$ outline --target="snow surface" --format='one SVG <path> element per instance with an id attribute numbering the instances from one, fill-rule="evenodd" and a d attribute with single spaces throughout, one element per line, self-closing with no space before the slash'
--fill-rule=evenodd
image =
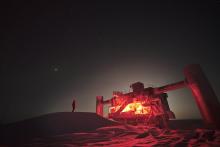
<path id="1" fill-rule="evenodd" d="M 31 141 L 32 142 L 24 145 L 29 146 L 36 146 L 40 147 L 53 146 L 71 147 L 82 146 L 87 146 L 91 147 L 92 146 L 96 147 L 97 146 L 120 147 L 133 147 L 133 146 L 137 147 L 158 146 L 178 146 L 176 147 L 183 146 L 220 146 L 220 131 L 210 130 L 204 129 L 184 130 L 180 130 L 160 129 L 152 127 L 148 127 L 140 125 L 136 126 L 124 125 L 119 125 L 115 126 L 111 126 L 98 128 L 96 131 L 91 132 L 71 133 L 43 138 L 36 138 Z"/>
<path id="2" fill-rule="evenodd" d="M 79 112 L 60 112 L 45 115 L 14 123 L 3 125 L 0 128 L 0 146 L 11 146 L 15 147 L 19 146 L 36 147 L 72 147 L 85 146 L 94 147 L 98 146 L 117 147 L 130 147 L 132 146 L 137 147 L 160 146 L 198 146 L 213 146 L 220 147 L 220 130 L 209 129 L 205 129 L 204 125 L 201 120 L 174 120 L 169 122 L 170 129 L 162 129 L 141 125 L 136 125 L 136 126 L 121 124 L 108 120 L 93 113 Z"/>

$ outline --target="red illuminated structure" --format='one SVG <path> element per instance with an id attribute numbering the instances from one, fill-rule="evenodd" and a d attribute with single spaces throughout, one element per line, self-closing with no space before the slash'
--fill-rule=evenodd
<path id="1" fill-rule="evenodd" d="M 108 118 L 118 121 L 135 122 L 142 122 L 150 124 L 157 124 L 161 126 L 166 127 L 167 123 L 170 118 L 175 118 L 174 113 L 170 109 L 168 104 L 166 92 L 180 88 L 187 87 L 191 90 L 201 114 L 203 119 L 206 124 L 210 126 L 214 126 L 220 128 L 220 105 L 216 96 L 211 86 L 203 72 L 201 68 L 198 64 L 193 64 L 185 67 L 184 70 L 185 80 L 176 83 L 170 84 L 161 87 L 151 88 L 153 87 L 144 88 L 144 84 L 139 82 L 135 83 L 131 85 L 133 92 L 122 94 L 124 93 L 118 92 L 113 92 L 113 97 L 107 100 L 103 100 L 103 96 L 97 96 L 96 109 L 96 114 L 103 116 L 103 105 L 110 104 Z"/>

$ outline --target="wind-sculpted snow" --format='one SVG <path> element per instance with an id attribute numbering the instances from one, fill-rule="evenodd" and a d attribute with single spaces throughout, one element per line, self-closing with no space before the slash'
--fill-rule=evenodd
<path id="1" fill-rule="evenodd" d="M 3 125 L 0 128 L 0 146 L 25 147 L 79 147 L 77 146 L 88 147 L 104 146 L 111 147 L 130 147 L 132 146 L 137 147 L 160 146 L 181 146 L 220 146 L 220 130 L 203 129 L 207 127 L 205 127 L 202 120 L 170 120 L 169 125 L 170 129 L 161 129 L 153 127 L 149 127 L 142 125 L 133 126 L 131 125 L 125 125 L 117 123 L 99 116 L 94 113 L 80 112 L 61 112 L 57 113 L 48 114 L 30 119 L 10 124 Z"/>
<path id="2" fill-rule="evenodd" d="M 98 128 L 96 131 L 90 132 L 72 133 L 50 137 L 44 138 L 36 138 L 32 140 L 29 144 L 26 144 L 26 146 L 36 146 L 40 147 L 53 146 L 58 147 L 60 146 L 64 147 L 87 146 L 91 147 L 92 146 L 97 146 L 120 147 L 128 147 L 133 146 L 137 147 L 158 146 L 206 146 L 220 146 L 220 131 L 204 129 L 183 130 L 175 129 L 177 130 L 165 129 L 161 129 L 153 127 L 148 127 L 141 125 L 136 126 L 124 125 L 119 125 L 115 126 L 111 126 Z"/>

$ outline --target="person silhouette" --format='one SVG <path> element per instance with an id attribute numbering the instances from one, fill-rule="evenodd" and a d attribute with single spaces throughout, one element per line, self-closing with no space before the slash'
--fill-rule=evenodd
<path id="1" fill-rule="evenodd" d="M 75 110 L 75 99 L 73 99 L 72 106 L 72 112 L 76 111 Z"/>

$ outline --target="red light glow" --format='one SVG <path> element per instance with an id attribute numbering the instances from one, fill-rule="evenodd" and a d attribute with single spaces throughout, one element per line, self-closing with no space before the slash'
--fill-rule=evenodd
<path id="1" fill-rule="evenodd" d="M 149 114 L 151 109 L 149 108 L 151 107 L 145 107 L 140 103 L 142 102 L 134 102 L 129 104 L 122 110 L 122 114 L 124 112 L 128 112 L 136 114 Z"/>
<path id="2" fill-rule="evenodd" d="M 143 107 L 142 102 L 136 101 L 131 103 L 130 103 L 127 105 L 125 107 L 120 113 L 140 114 L 150 114 L 151 110 L 150 106 L 144 106 Z M 118 106 L 113 106 L 109 108 L 109 112 L 111 113 L 115 113 L 116 112 L 123 106 L 119 105 L 116 105 Z"/>

